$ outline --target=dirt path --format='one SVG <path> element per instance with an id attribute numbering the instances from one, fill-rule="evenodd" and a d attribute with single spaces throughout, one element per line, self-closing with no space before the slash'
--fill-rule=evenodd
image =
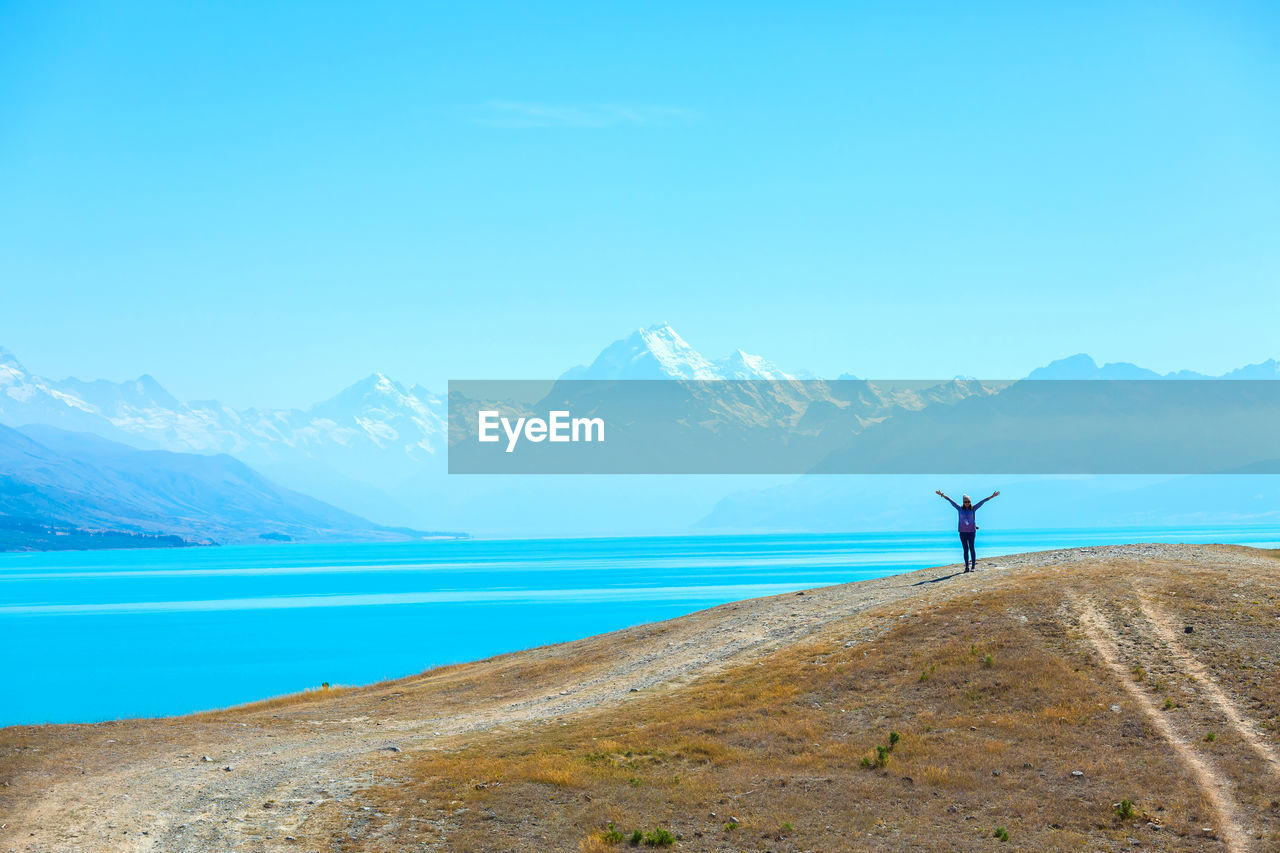
<path id="1" fill-rule="evenodd" d="M 213 853 L 307 849 L 291 841 L 292 834 L 324 802 L 349 798 L 415 752 L 449 748 L 484 730 L 555 724 L 572 715 L 607 709 L 761 657 L 784 646 L 836 629 L 844 643 L 864 642 L 950 598 L 1019 583 L 1072 566 L 1118 561 L 1257 562 L 1257 558 L 1194 546 L 1132 545 L 1043 552 L 983 561 L 977 575 L 958 575 L 954 566 L 726 605 L 676 619 L 561 645 L 540 648 L 310 700 L 271 703 L 210 715 L 86 726 L 0 730 L 5 742 L 29 750 L 1 793 L 19 806 L 0 818 L 0 851 L 191 851 Z M 1127 676 L 1126 654 L 1152 655 L 1158 637 L 1165 663 L 1205 687 L 1206 705 L 1225 718 L 1274 770 L 1276 754 L 1253 724 L 1192 658 L 1168 639 L 1154 609 L 1137 647 L 1113 628 L 1098 602 L 1080 603 L 1089 642 L 1186 765 L 1217 813 L 1216 830 L 1231 850 L 1249 850 L 1230 784 Z M 875 618 L 850 619 L 871 610 Z"/>
<path id="2" fill-rule="evenodd" d="M 1214 829 L 1232 853 L 1248 853 L 1249 840 L 1242 826 L 1230 781 L 1195 750 L 1188 739 L 1181 735 L 1144 689 L 1135 681 L 1121 648 L 1122 638 L 1102 615 L 1092 601 L 1076 598 L 1073 604 L 1086 637 L 1121 686 L 1159 734 L 1169 743 L 1208 802 L 1217 818 Z"/>
<path id="3" fill-rule="evenodd" d="M 1167 654 L 1172 658 L 1180 672 L 1190 677 L 1207 700 L 1211 702 L 1228 721 L 1237 734 L 1265 763 L 1270 774 L 1280 779 L 1280 757 L 1275 748 L 1266 741 L 1258 722 L 1248 717 L 1217 683 L 1202 663 L 1183 647 L 1178 638 L 1179 632 L 1174 628 L 1169 619 L 1147 600 L 1141 600 L 1141 611 L 1154 629 L 1156 636 L 1163 642 Z"/>

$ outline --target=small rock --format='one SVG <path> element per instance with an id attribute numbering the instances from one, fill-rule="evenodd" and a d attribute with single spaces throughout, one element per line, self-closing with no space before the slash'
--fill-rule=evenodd
<path id="1" fill-rule="evenodd" d="M 1109 710 L 1114 713 L 1121 713 L 1121 707 L 1117 704 L 1111 705 Z"/>
<path id="2" fill-rule="evenodd" d="M 233 768 L 232 767 L 231 765 L 228 765 L 223 768 L 224 772 L 231 772 Z"/>
<path id="3" fill-rule="evenodd" d="M 212 759 L 208 756 L 206 755 L 201 757 L 201 759 L 200 759 L 202 763 L 212 763 Z"/>
<path id="4" fill-rule="evenodd" d="M 734 816 L 730 816 L 729 821 L 731 823 L 738 824 L 742 823 Z"/>
<path id="5" fill-rule="evenodd" d="M 1152 831 L 1158 831 L 1162 828 L 1160 825 L 1152 821 L 1148 821 L 1146 825 L 1147 828 Z"/>
<path id="6" fill-rule="evenodd" d="M 1215 830 L 1211 827 L 1202 827 L 1202 834 L 1207 835 L 1213 835 Z"/>
<path id="7" fill-rule="evenodd" d="M 1189 625 L 1184 628 L 1184 633 L 1189 634 L 1194 633 L 1194 626 Z"/>
<path id="8" fill-rule="evenodd" d="M 296 842 L 298 838 L 287 834 L 284 838 L 285 841 L 290 842 Z"/>
<path id="9" fill-rule="evenodd" d="M 977 731 L 977 727 L 971 725 L 969 728 L 970 731 Z"/>
<path id="10" fill-rule="evenodd" d="M 635 693 L 639 692 L 638 688 L 630 688 L 629 692 L 631 693 Z"/>
<path id="11" fill-rule="evenodd" d="M 995 777 L 999 777 L 1001 774 L 999 770 L 993 770 L 992 772 L 992 776 Z"/>
<path id="12" fill-rule="evenodd" d="M 804 596 L 806 592 L 800 591 L 795 593 L 796 596 Z"/>
<path id="13" fill-rule="evenodd" d="M 1083 771 L 1078 770 L 1074 770 L 1071 772 L 1071 776 L 1077 778 L 1082 778 L 1084 775 Z"/>
<path id="14" fill-rule="evenodd" d="M 399 747 L 392 745 L 384 746 L 381 751 L 386 751 L 394 753 L 398 753 L 402 751 Z"/>

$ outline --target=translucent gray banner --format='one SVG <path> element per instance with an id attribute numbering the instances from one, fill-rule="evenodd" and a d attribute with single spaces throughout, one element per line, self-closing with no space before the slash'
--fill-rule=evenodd
<path id="1" fill-rule="evenodd" d="M 1059 380 L 983 381 L 973 380 L 905 381 L 836 380 L 599 381 L 466 380 L 449 382 L 449 472 L 457 474 L 973 474 L 1137 474 L 1280 473 L 1280 381 Z"/>

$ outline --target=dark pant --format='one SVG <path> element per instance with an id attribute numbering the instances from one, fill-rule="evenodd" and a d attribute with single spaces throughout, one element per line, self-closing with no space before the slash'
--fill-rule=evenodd
<path id="1" fill-rule="evenodd" d="M 974 545 L 975 537 L 975 532 L 960 532 L 959 537 L 962 544 L 966 569 L 972 567 L 976 567 L 976 554 Z"/>

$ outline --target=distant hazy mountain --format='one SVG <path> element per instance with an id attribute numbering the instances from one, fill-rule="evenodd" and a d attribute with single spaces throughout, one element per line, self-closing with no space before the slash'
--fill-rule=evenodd
<path id="1" fill-rule="evenodd" d="M 1088 355 L 1083 353 L 1054 361 L 1047 365 L 1034 370 L 1028 375 L 1027 379 L 1088 380 L 1128 380 L 1161 379 L 1195 380 L 1212 379 L 1280 379 L 1280 363 L 1273 359 L 1235 369 L 1219 376 L 1212 376 L 1188 370 L 1183 370 L 1163 374 L 1126 362 L 1118 362 L 1099 365 Z"/>
<path id="2" fill-rule="evenodd" d="M 433 470 L 442 470 L 446 430 L 443 399 L 418 386 L 406 387 L 378 373 L 307 409 L 237 410 L 216 401 L 178 401 L 149 375 L 127 382 L 52 380 L 28 372 L 10 352 L 0 349 L 0 422 L 8 425 L 47 424 L 74 431 L 86 432 L 139 447 L 185 452 L 233 454 L 281 482 L 358 511 L 394 518 L 395 501 L 386 492 Z"/>
<path id="3" fill-rule="evenodd" d="M 1083 353 L 1056 360 L 1045 366 L 1033 370 L 1026 378 L 1034 380 L 1048 379 L 1083 380 L 1119 379 L 1124 380 L 1147 379 L 1160 379 L 1161 375 L 1153 371 L 1125 362 L 1110 363 L 1100 366 L 1088 355 Z"/>
<path id="4" fill-rule="evenodd" d="M 0 426 L 0 516 L 80 529 L 92 529 L 177 536 L 192 542 L 218 543 L 293 540 L 396 540 L 422 537 L 413 530 L 384 528 L 317 500 L 276 485 L 228 455 L 187 454 L 156 450 L 140 450 L 90 434 L 69 432 L 45 425 L 31 425 L 18 430 Z"/>
<path id="5" fill-rule="evenodd" d="M 1269 359 L 1263 362 L 1249 365 L 1227 372 L 1220 377 L 1227 379 L 1259 380 L 1264 379 L 1280 379 L 1280 362 L 1275 359 Z M 1182 372 L 1170 376 L 1180 376 Z"/>

